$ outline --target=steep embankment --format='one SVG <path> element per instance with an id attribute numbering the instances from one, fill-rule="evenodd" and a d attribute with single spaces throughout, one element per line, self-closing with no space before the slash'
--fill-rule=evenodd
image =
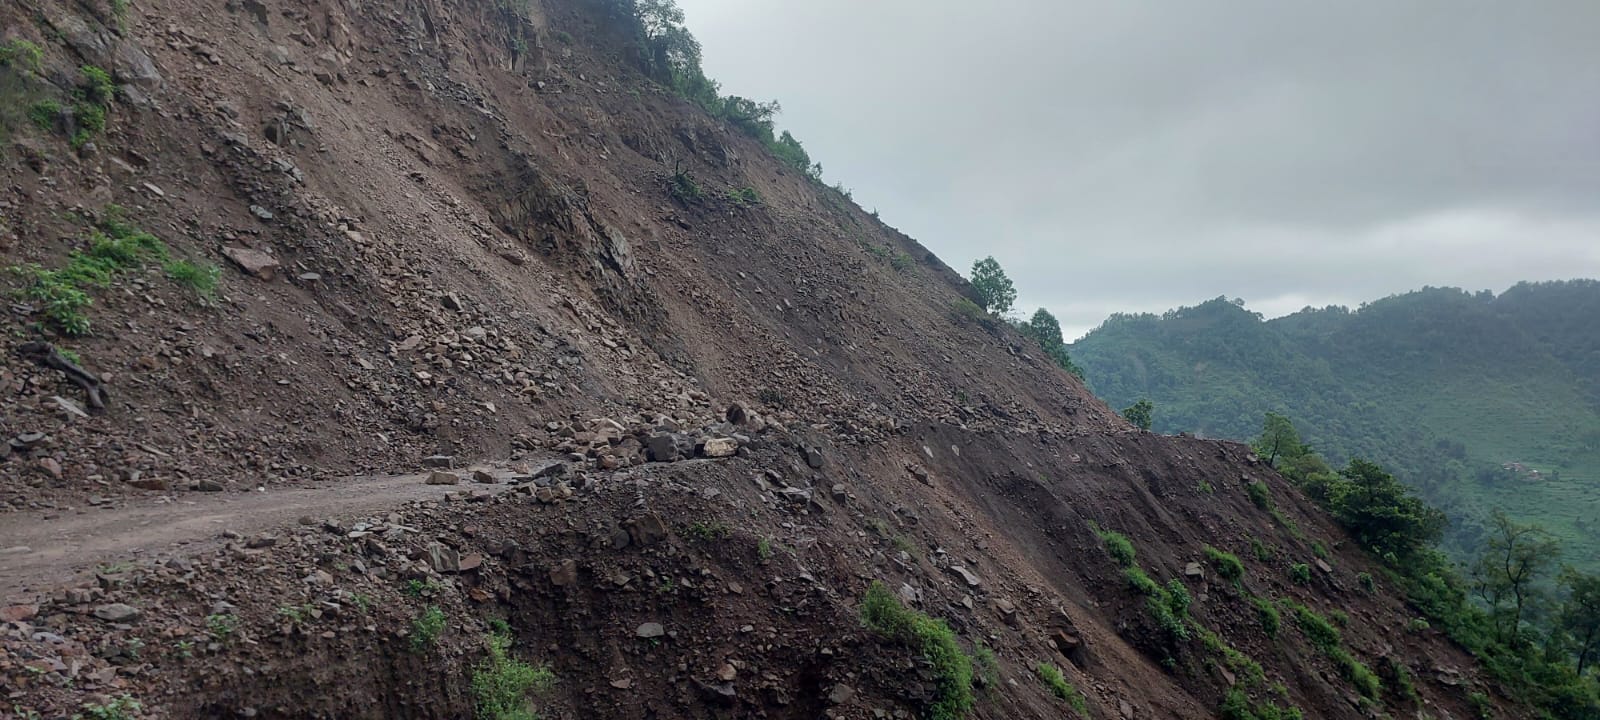
<path id="1" fill-rule="evenodd" d="M 1221 299 L 1166 314 L 1114 318 L 1070 348 L 1096 392 L 1118 408 L 1145 396 L 1157 404 L 1156 429 L 1246 440 L 1259 432 L 1265 412 L 1288 414 L 1310 444 L 1339 465 L 1355 456 L 1386 464 L 1452 516 L 1451 544 L 1471 551 L 1482 546 L 1483 520 L 1494 507 L 1524 522 L 1539 522 L 1563 538 L 1571 562 L 1589 567 L 1600 554 L 1600 482 L 1600 388 L 1595 383 L 1600 334 L 1591 319 L 1600 302 L 1600 282 L 1576 281 L 1519 285 L 1498 296 L 1434 288 L 1376 301 L 1352 312 L 1340 307 L 1305 311 L 1269 321 Z"/>
<path id="2" fill-rule="evenodd" d="M 1360 717 L 1370 707 L 1466 716 L 1472 693 L 1495 694 L 1460 650 L 1429 630 L 1397 642 L 1411 613 L 1388 593 L 1359 587 L 1366 560 L 1239 445 L 1138 434 L 1008 328 L 954 311 L 964 283 L 920 246 L 645 79 L 628 64 L 628 24 L 609 3 L 551 1 L 520 10 L 490 2 L 313 3 L 149 1 L 116 9 L 27 0 L 0 8 L 7 41 L 36 43 L 40 62 L 6 61 L 6 134 L 3 257 L 42 266 L 7 280 L 21 293 L 7 321 L 12 337 L 55 341 L 72 363 L 11 347 L 0 365 L 4 427 L 0 676 L 17 714 L 65 715 L 84 702 L 171 717 L 463 717 L 494 699 L 489 679 L 523 677 L 488 638 L 512 637 L 511 656 L 548 666 L 555 679 L 536 704 L 549 717 L 876 717 L 924 712 L 941 698 L 961 706 L 959 670 L 861 625 L 859 608 L 871 580 L 954 629 L 960 650 L 978 654 L 978 717 L 1056 717 L 1071 707 L 1034 677 L 1037 664 L 1060 666 L 1094 717 L 1205 717 L 1232 687 L 1256 704 L 1300 705 L 1313 717 Z M 350 489 L 417 481 L 346 477 L 417 470 L 438 454 L 505 465 L 477 479 L 512 492 L 445 487 L 352 499 Z M 1127 535 L 1157 588 L 1131 586 L 1090 525 Z M 1314 647 L 1296 628 L 1294 606 L 1343 619 L 1343 637 Z M 110 391 L 101 411 L 61 371 L 82 365 Z M 1207 544 L 1245 558 L 1238 578 L 1218 578 Z M 1264 481 L 1279 500 L 1273 513 L 1246 499 L 1248 482 Z M 275 519 L 321 491 L 329 500 L 288 526 Z M 1343 656 L 1388 678 L 1383 689 L 1351 683 L 1364 677 Z M 83 65 L 108 68 L 120 86 L 112 96 Z M 1257 603 L 1284 616 L 1269 633 Z M 1313 540 L 1329 546 L 1329 565 L 1314 560 Z M 58 336 L 83 319 L 89 335 Z M 224 266 L 213 291 L 206 265 Z"/>

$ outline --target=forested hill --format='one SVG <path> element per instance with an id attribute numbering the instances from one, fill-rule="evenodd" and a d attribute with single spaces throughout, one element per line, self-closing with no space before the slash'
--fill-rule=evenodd
<path id="1" fill-rule="evenodd" d="M 1521 283 L 1500 295 L 1436 287 L 1387 298 L 1351 310 L 1343 307 L 1310 309 L 1269 321 L 1224 297 L 1157 315 L 1115 315 L 1069 349 L 1094 391 L 1118 408 L 1146 397 L 1155 403 L 1154 430 L 1246 439 L 1258 433 L 1266 411 L 1290 416 L 1308 443 L 1337 463 L 1361 456 L 1384 464 L 1417 487 L 1455 520 L 1449 539 L 1455 544 L 1470 542 L 1479 531 L 1476 519 L 1494 506 L 1523 521 L 1538 522 L 1564 538 L 1569 562 L 1600 555 L 1600 281 Z"/>

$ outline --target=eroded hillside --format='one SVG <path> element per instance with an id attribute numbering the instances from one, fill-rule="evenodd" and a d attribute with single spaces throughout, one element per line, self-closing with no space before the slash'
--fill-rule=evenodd
<path id="1" fill-rule="evenodd" d="M 554 0 L 520 8 L 477 0 L 390 3 L 154 0 L 110 6 L 23 0 L 3 6 L 4 176 L 0 239 L 12 300 L 3 365 L 0 557 L 6 710 L 61 718 L 83 709 L 155 717 L 462 717 L 487 710 L 482 683 L 515 658 L 550 671 L 532 704 L 543 717 L 906 717 L 930 714 L 961 684 L 917 646 L 860 620 L 871 582 L 880 581 L 897 602 L 947 623 L 976 676 L 971 712 L 980 717 L 1195 717 L 1299 706 L 1308 717 L 1463 716 L 1501 702 L 1467 657 L 1386 590 L 1356 580 L 1376 568 L 1243 446 L 1136 432 L 1006 325 L 959 312 L 964 282 L 922 247 L 645 77 L 633 65 L 628 20 L 608 1 Z M 1074 690 L 1055 695 L 1037 671 L 1057 667 Z"/>

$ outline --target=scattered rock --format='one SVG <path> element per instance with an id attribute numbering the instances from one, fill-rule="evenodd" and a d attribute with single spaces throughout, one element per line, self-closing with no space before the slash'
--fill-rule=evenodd
<path id="1" fill-rule="evenodd" d="M 1202 578 L 1204 575 L 1204 570 L 1202 566 L 1199 562 L 1189 562 L 1185 565 L 1184 572 L 1185 576 L 1193 578 Z"/>
<path id="2" fill-rule="evenodd" d="M 450 470 L 454 468 L 454 457 L 447 455 L 433 455 L 423 459 L 423 466 L 427 468 Z M 421 337 L 413 335 L 420 344 Z M 412 349 L 402 347 L 402 351 Z"/>
<path id="3" fill-rule="evenodd" d="M 271 535 L 261 534 L 250 538 L 246 543 L 246 547 L 250 549 L 262 549 L 272 547 L 277 544 L 277 538 Z"/>
<path id="4" fill-rule="evenodd" d="M 438 471 L 434 471 L 427 477 L 426 484 L 431 485 L 458 485 L 461 481 L 460 476 L 450 472 Z"/>
<path id="5" fill-rule="evenodd" d="M 552 584 L 561 587 L 574 586 L 577 581 L 577 565 L 574 559 L 565 559 L 550 570 L 549 575 Z"/>
<path id="6" fill-rule="evenodd" d="M 672 462 L 692 457 L 694 452 L 694 441 L 689 437 L 680 433 L 664 432 L 651 436 L 645 444 L 648 460 L 655 462 Z"/>
<path id="7" fill-rule="evenodd" d="M 833 704 L 843 704 L 848 702 L 854 696 L 855 692 L 851 686 L 841 683 L 833 686 L 828 695 L 829 702 Z"/>
<path id="8" fill-rule="evenodd" d="M 981 586 L 981 579 L 963 566 L 953 565 L 947 569 L 950 573 L 959 577 L 970 587 L 975 588 Z"/>
<path id="9" fill-rule="evenodd" d="M 96 607 L 93 611 L 94 617 L 108 622 L 123 623 L 136 621 L 142 614 L 139 609 L 123 603 L 113 603 Z"/>
<path id="10" fill-rule="evenodd" d="M 482 484 L 497 484 L 500 480 L 492 474 L 481 470 L 475 470 L 472 475 L 474 482 Z"/>
<path id="11" fill-rule="evenodd" d="M 638 626 L 636 630 L 636 636 L 640 638 L 657 638 L 665 635 L 665 629 L 662 624 L 654 622 L 647 622 Z"/>
<path id="12" fill-rule="evenodd" d="M 274 279 L 280 266 L 279 262 L 270 255 L 264 252 L 247 248 L 225 247 L 222 253 L 236 264 L 243 272 L 264 281 L 270 281 Z"/>
<path id="13" fill-rule="evenodd" d="M 732 438 L 712 438 L 705 441 L 701 450 L 704 457 L 713 458 L 729 457 L 736 454 L 738 447 L 738 441 Z"/>
<path id="14" fill-rule="evenodd" d="M 662 518 L 653 512 L 630 521 L 628 528 L 628 533 L 633 543 L 642 547 L 647 547 L 663 540 L 668 536 L 667 528 Z"/>

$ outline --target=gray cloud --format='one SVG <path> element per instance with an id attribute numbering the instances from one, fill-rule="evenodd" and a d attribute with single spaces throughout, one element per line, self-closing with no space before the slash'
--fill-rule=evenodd
<path id="1" fill-rule="evenodd" d="M 1352 304 L 1430 284 L 1501 290 L 1517 281 L 1600 276 L 1600 49 L 1600 3 L 1584 0 L 1508 3 L 1477 0 L 1317 3 L 1245 0 L 1203 3 L 1056 2 L 930 3 L 923 0 L 679 0 L 705 49 L 706 70 L 731 92 L 783 101 L 782 123 L 861 201 L 959 267 L 992 252 L 1016 279 L 1023 303 L 1056 311 L 1069 335 L 1087 330 L 1113 311 L 1157 311 L 1225 294 L 1273 316 L 1310 304 Z"/>

